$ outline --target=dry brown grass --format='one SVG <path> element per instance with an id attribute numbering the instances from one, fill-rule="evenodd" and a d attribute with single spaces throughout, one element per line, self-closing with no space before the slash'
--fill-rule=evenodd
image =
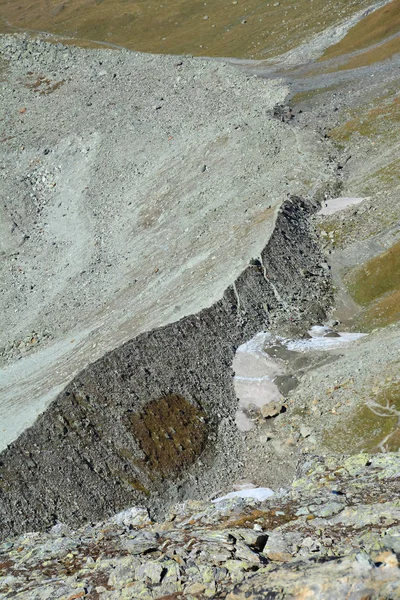
<path id="1" fill-rule="evenodd" d="M 323 55 L 320 60 L 330 59 L 348 54 L 352 52 L 370 47 L 383 41 L 399 32 L 400 28 L 400 0 L 393 0 L 392 2 L 375 11 L 355 25 L 339 43 L 328 48 Z"/>
<path id="2" fill-rule="evenodd" d="M 361 267 L 356 269 L 349 274 L 347 278 L 349 288 L 355 301 L 360 304 L 365 305 L 379 298 L 384 294 L 400 289 L 400 242 L 397 242 L 394 246 L 387 251 L 371 260 Z"/>
<path id="3" fill-rule="evenodd" d="M 398 137 L 398 124 L 400 121 L 400 97 L 389 94 L 375 100 L 375 106 L 369 110 L 365 111 L 357 110 L 353 111 L 355 116 L 339 126 L 330 131 L 330 137 L 339 142 L 344 141 L 348 141 L 352 135 L 356 133 L 362 136 L 366 136 L 372 140 L 379 141 L 386 145 L 390 140 Z"/>
<path id="4" fill-rule="evenodd" d="M 209 0 L 206 4 L 199 0 L 166 0 L 162 1 L 146 0 L 68 0 L 31 0 L 28 4 L 17 0 L 0 0 L 0 16 L 3 20 L 0 31 L 12 31 L 16 29 L 47 31 L 59 36 L 75 38 L 79 44 L 88 45 L 88 40 L 102 41 L 145 52 L 262 58 L 275 56 L 299 45 L 309 37 L 373 4 L 372 0 L 339 0 L 333 5 L 323 0 L 301 0 L 294 3 L 289 0 L 281 0 L 279 7 L 261 0 L 240 0 L 235 4 L 230 0 Z"/>
<path id="5" fill-rule="evenodd" d="M 396 54 L 400 52 L 400 35 L 390 40 L 356 56 L 350 59 L 344 64 L 339 67 L 339 70 L 345 70 L 358 68 L 368 66 L 391 58 Z"/>
<path id="6" fill-rule="evenodd" d="M 208 430 L 203 412 L 180 396 L 175 394 L 171 394 L 163 398 L 149 403 L 141 413 L 132 413 L 129 418 L 131 429 L 145 456 L 145 464 L 150 471 L 156 471 L 163 477 L 167 478 L 172 475 L 180 473 L 182 469 L 192 464 L 201 453 L 206 445 Z"/>
<path id="7" fill-rule="evenodd" d="M 384 296 L 377 301 L 373 303 L 359 315 L 356 326 L 360 329 L 369 331 L 379 327 L 384 327 L 393 323 L 400 321 L 400 290 L 395 290 L 395 291 Z"/>

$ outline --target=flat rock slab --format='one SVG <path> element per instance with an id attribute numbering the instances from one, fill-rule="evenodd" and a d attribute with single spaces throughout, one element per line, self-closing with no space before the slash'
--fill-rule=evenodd
<path id="1" fill-rule="evenodd" d="M 107 50 L 91 51 L 49 44 L 23 36 L 3 36 L 0 40 L 2 58 L 1 99 L 4 110 L 0 146 L 2 203 L 0 209 L 1 271 L 4 293 L 0 300 L 0 311 L 3 317 L 0 345 L 3 368 L 0 397 L 0 450 L 27 428 L 74 375 L 106 352 L 143 332 L 170 323 L 212 305 L 248 264 L 251 258 L 259 256 L 273 230 L 277 209 L 290 192 L 305 193 L 331 178 L 321 141 L 311 132 L 300 132 L 270 117 L 274 104 L 283 102 L 288 90 L 279 80 L 270 81 L 251 77 L 222 62 Z"/>

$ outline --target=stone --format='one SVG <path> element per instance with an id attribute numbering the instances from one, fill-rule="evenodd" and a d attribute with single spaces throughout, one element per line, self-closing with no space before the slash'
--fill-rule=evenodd
<path id="1" fill-rule="evenodd" d="M 148 580 L 152 585 L 160 583 L 162 572 L 163 574 L 164 567 L 161 563 L 153 562 L 146 562 L 135 569 L 135 576 L 137 580 L 144 581 Z"/>
<path id="2" fill-rule="evenodd" d="M 194 595 L 201 594 L 205 591 L 206 587 L 204 584 L 197 582 L 194 583 L 189 585 L 185 588 L 185 594 L 192 594 Z"/>
<path id="3" fill-rule="evenodd" d="M 274 382 L 278 387 L 281 394 L 285 397 L 289 394 L 289 392 L 293 390 L 298 386 L 299 382 L 297 378 L 293 375 L 284 375 L 275 377 Z"/>
<path id="4" fill-rule="evenodd" d="M 330 331 L 323 336 L 326 338 L 339 338 L 341 337 L 339 333 L 334 331 Z"/>
<path id="5" fill-rule="evenodd" d="M 310 505 L 309 510 L 313 515 L 321 517 L 329 517 L 337 514 L 345 508 L 345 505 L 337 502 L 332 502 L 327 503 L 320 506 Z"/>
<path id="6" fill-rule="evenodd" d="M 130 554 L 141 554 L 146 551 L 155 550 L 158 548 L 157 536 L 154 534 L 145 533 L 147 534 L 140 534 L 136 537 L 132 539 L 128 539 L 124 540 L 124 547 L 128 550 Z"/>
<path id="7" fill-rule="evenodd" d="M 330 319 L 324 323 L 325 326 L 329 328 L 333 328 L 338 326 L 340 323 L 340 321 L 336 319 Z"/>
<path id="8" fill-rule="evenodd" d="M 253 506 L 236 501 L 221 507 L 210 502 L 187 501 L 171 508 L 167 523 L 175 529 L 165 530 L 163 522 L 146 521 L 133 530 L 120 518 L 85 526 L 75 531 L 69 528 L 67 537 L 56 537 L 64 528 L 57 527 L 50 533 L 28 533 L 0 544 L 0 564 L 7 575 L 0 579 L 0 595 L 24 595 L 25 599 L 79 598 L 96 591 L 103 600 L 153 600 L 157 597 L 183 594 L 192 600 L 198 597 L 212 598 L 219 594 L 228 594 L 235 585 L 235 599 L 267 597 L 270 590 L 280 589 L 283 597 L 292 597 L 351 598 L 355 588 L 365 598 L 400 598 L 400 570 L 396 554 L 400 554 L 400 506 L 398 498 L 399 452 L 382 455 L 361 454 L 343 459 L 335 456 L 311 458 L 298 474 L 303 475 L 287 490 Z M 136 550 L 142 544 L 142 552 L 126 556 L 127 551 L 136 541 Z M 253 529 L 261 523 L 266 532 Z M 50 585 L 53 579 L 57 580 L 57 586 Z M 339 496 L 337 488 L 346 491 Z"/>
<path id="9" fill-rule="evenodd" d="M 282 455 L 286 454 L 288 452 L 288 448 L 287 444 L 284 443 L 278 439 L 273 439 L 271 443 L 272 446 L 274 450 L 277 454 Z M 288 439 L 292 440 L 291 438 Z"/>
<path id="10" fill-rule="evenodd" d="M 261 407 L 261 411 L 260 411 L 263 418 L 266 419 L 279 415 L 284 407 L 284 404 L 281 402 L 270 402 Z"/>
<path id="11" fill-rule="evenodd" d="M 136 577 L 135 574 L 137 569 L 141 568 L 140 562 L 137 558 L 127 557 L 119 561 L 118 565 L 113 570 L 110 575 L 108 579 L 108 585 L 114 588 L 120 589 L 135 581 Z"/>
<path id="12" fill-rule="evenodd" d="M 374 556 L 374 559 L 375 563 L 382 563 L 387 566 L 392 568 L 399 567 L 399 563 L 397 557 L 395 553 L 388 551 L 386 551 L 381 553 Z"/>
<path id="13" fill-rule="evenodd" d="M 308 437 L 313 433 L 313 429 L 304 425 L 300 427 L 300 433 L 303 438 L 307 438 Z"/>
<path id="14" fill-rule="evenodd" d="M 320 544 L 315 540 L 311 537 L 305 537 L 301 544 L 302 547 L 307 549 L 307 550 L 312 552 L 318 550 L 320 546 Z"/>
<path id="15" fill-rule="evenodd" d="M 259 556 L 254 552 L 244 543 L 238 540 L 235 545 L 235 549 L 236 553 L 235 554 L 238 559 L 246 562 L 250 564 L 258 565 L 260 562 Z"/>
<path id="16" fill-rule="evenodd" d="M 291 561 L 293 557 L 290 553 L 282 551 L 276 550 L 269 550 L 267 554 L 266 555 L 268 559 L 274 562 L 287 562 Z"/>
<path id="17" fill-rule="evenodd" d="M 225 566 L 229 573 L 232 583 L 237 583 L 243 580 L 245 576 L 245 572 L 250 569 L 251 565 L 250 565 L 244 561 L 236 560 L 233 559 L 226 562 Z"/>

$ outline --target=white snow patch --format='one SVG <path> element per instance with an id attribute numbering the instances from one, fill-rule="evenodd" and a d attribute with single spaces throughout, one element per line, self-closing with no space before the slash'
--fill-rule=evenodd
<path id="1" fill-rule="evenodd" d="M 235 417 L 235 423 L 239 430 L 243 432 L 247 432 L 254 428 L 254 424 L 249 418 L 246 413 L 247 410 L 260 410 L 262 406 L 270 402 L 275 402 L 282 398 L 276 385 L 273 381 L 275 376 L 285 371 L 282 365 L 268 356 L 263 350 L 268 335 L 271 339 L 271 334 L 260 333 L 238 348 L 232 366 L 235 373 L 234 383 L 236 394 L 239 400 L 239 405 Z"/>
<path id="2" fill-rule="evenodd" d="M 248 488 L 228 493 L 224 496 L 212 500 L 213 503 L 217 503 L 228 499 L 237 497 L 242 498 L 249 498 L 258 500 L 263 501 L 270 497 L 274 495 L 275 492 L 269 488 Z"/>
<path id="3" fill-rule="evenodd" d="M 370 197 L 359 197 L 361 198 L 353 197 L 340 197 L 324 201 L 322 208 L 318 212 L 318 214 L 327 216 L 343 210 L 351 206 L 359 204 L 365 200 L 370 199 Z"/>
<path id="4" fill-rule="evenodd" d="M 349 343 L 353 342 L 367 335 L 364 333 L 357 333 L 339 332 L 340 337 L 321 337 L 317 336 L 309 339 L 293 340 L 282 340 L 282 342 L 287 348 L 289 350 L 302 352 L 316 350 L 328 350 Z"/>
<path id="5" fill-rule="evenodd" d="M 142 524 L 147 521 L 150 521 L 149 515 L 147 509 L 136 507 L 132 507 L 115 515 L 109 519 L 109 522 L 117 524 L 126 526 L 131 525 L 138 525 Z"/>
<path id="6" fill-rule="evenodd" d="M 320 325 L 313 325 L 308 332 L 311 337 L 307 339 L 286 339 L 279 336 L 275 336 L 268 332 L 260 332 L 238 348 L 232 366 L 235 373 L 234 386 L 239 403 L 235 416 L 235 423 L 240 432 L 249 432 L 255 427 L 255 423 L 248 417 L 248 411 L 252 410 L 259 411 L 266 404 L 279 401 L 283 398 L 274 382 L 275 376 L 286 373 L 286 368 L 282 360 L 271 358 L 265 351 L 266 347 L 276 344 L 280 344 L 291 351 L 304 352 L 316 350 L 329 350 L 355 341 L 368 334 L 358 333 L 338 332 L 339 337 L 323 337 L 334 330 L 328 327 Z"/>
<path id="7" fill-rule="evenodd" d="M 273 334 L 266 332 L 260 332 L 252 338 L 237 348 L 237 353 L 263 352 L 262 351 L 266 343 L 273 340 Z"/>

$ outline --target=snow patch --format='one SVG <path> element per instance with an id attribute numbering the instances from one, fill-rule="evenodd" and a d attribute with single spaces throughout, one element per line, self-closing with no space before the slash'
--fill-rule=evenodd
<path id="1" fill-rule="evenodd" d="M 234 385 L 238 401 L 238 408 L 235 415 L 235 423 L 240 432 L 250 432 L 256 425 L 251 418 L 252 411 L 259 413 L 261 408 L 265 405 L 272 402 L 278 402 L 283 399 L 274 381 L 275 377 L 286 373 L 286 368 L 282 360 L 272 358 L 266 353 L 265 349 L 277 344 L 296 352 L 305 352 L 319 350 L 329 350 L 355 341 L 367 335 L 362 333 L 334 332 L 331 328 L 321 325 L 313 325 L 308 332 L 309 339 L 287 339 L 279 336 L 275 336 L 268 332 L 260 332 L 238 348 L 232 366 L 235 373 Z M 333 332 L 338 337 L 329 337 Z"/>
<path id="2" fill-rule="evenodd" d="M 285 372 L 283 366 L 268 356 L 263 350 L 265 343 L 265 333 L 260 333 L 238 348 L 232 367 L 235 373 L 234 384 L 239 403 L 235 418 L 236 425 L 240 431 L 245 432 L 250 431 L 255 425 L 248 416 L 247 412 L 252 410 L 259 411 L 266 403 L 279 401 L 282 397 L 276 385 L 273 380 L 276 376 Z"/>
<path id="3" fill-rule="evenodd" d="M 239 498 L 248 498 L 263 501 L 275 494 L 273 490 L 269 488 L 248 488 L 232 492 L 212 500 L 213 503 L 217 503 L 225 500 L 238 497 Z"/>
<path id="4" fill-rule="evenodd" d="M 316 336 L 308 339 L 294 340 L 281 340 L 288 350 L 303 352 L 315 350 L 328 350 L 349 343 L 353 342 L 367 335 L 363 333 L 356 333 L 340 332 L 338 337 L 324 337 Z"/>
<path id="5" fill-rule="evenodd" d="M 322 208 L 318 212 L 318 214 L 326 216 L 334 214 L 347 208 L 351 206 L 359 204 L 365 200 L 369 199 L 369 197 L 355 198 L 357 197 L 341 197 L 337 198 L 331 199 L 324 201 Z"/>
<path id="6" fill-rule="evenodd" d="M 147 509 L 136 507 L 132 507 L 115 515 L 109 519 L 109 522 L 115 524 L 128 526 L 131 525 L 140 525 L 145 522 L 150 521 L 149 515 Z"/>

